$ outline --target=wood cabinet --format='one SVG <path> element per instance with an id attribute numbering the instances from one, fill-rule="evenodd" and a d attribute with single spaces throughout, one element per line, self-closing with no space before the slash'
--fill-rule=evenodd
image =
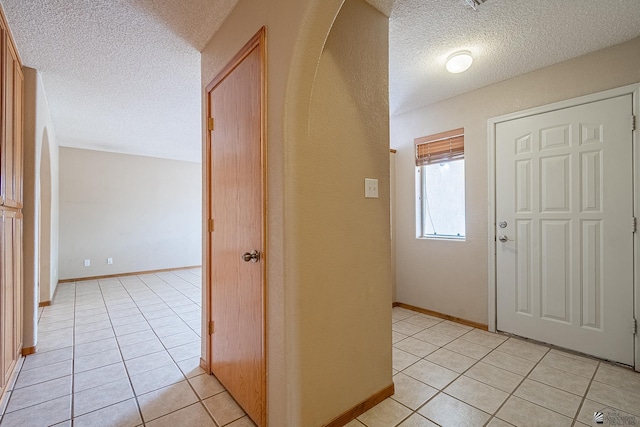
<path id="1" fill-rule="evenodd" d="M 2 383 L 6 384 L 9 379 L 22 350 L 22 222 L 23 224 L 22 213 L 14 209 L 1 208 L 2 212 L 2 221 L 0 225 L 0 246 L 1 250 L 0 265 L 1 270 L 0 279 L 0 316 L 2 320 L 0 331 L 0 346 L 2 350 L 2 358 L 0 363 L 2 374 Z"/>
<path id="2" fill-rule="evenodd" d="M 23 323 L 23 242 L 22 238 L 23 222 L 22 208 L 23 204 L 23 87 L 24 80 L 21 62 L 8 28 L 4 14 L 0 5 L 0 214 L 1 218 L 0 227 L 0 398 L 6 390 L 22 352 Z"/>

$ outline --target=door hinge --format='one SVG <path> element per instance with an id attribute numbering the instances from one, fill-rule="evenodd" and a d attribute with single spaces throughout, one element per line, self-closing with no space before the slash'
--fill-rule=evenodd
<path id="1" fill-rule="evenodd" d="M 208 222 L 208 232 L 213 232 L 214 230 L 214 221 L 213 219 L 209 219 Z"/>
<path id="2" fill-rule="evenodd" d="M 209 131 L 213 131 L 214 129 L 214 118 L 210 117 L 207 121 L 207 127 Z"/>
<path id="3" fill-rule="evenodd" d="M 637 321 L 634 317 L 632 320 L 632 331 L 633 335 L 636 335 L 637 333 Z"/>
<path id="4" fill-rule="evenodd" d="M 636 217 L 632 217 L 632 233 L 636 233 L 637 231 L 637 219 Z"/>
<path id="5" fill-rule="evenodd" d="M 211 335 L 214 333 L 214 321 L 209 321 L 208 326 L 208 334 Z"/>
<path id="6" fill-rule="evenodd" d="M 634 131 L 636 130 L 636 117 L 637 116 L 633 115 L 631 117 L 631 130 Z"/>

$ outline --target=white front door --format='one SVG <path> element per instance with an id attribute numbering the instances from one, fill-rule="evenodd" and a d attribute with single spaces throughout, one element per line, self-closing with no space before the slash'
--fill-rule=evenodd
<path id="1" fill-rule="evenodd" d="M 632 114 L 632 95 L 613 98 L 496 124 L 496 223 L 497 329 L 629 365 L 634 365 L 633 308 L 633 188 L 632 132 L 630 118 Z"/>

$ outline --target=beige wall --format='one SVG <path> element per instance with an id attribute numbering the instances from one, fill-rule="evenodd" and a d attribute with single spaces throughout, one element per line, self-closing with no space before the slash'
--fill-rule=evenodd
<path id="1" fill-rule="evenodd" d="M 58 279 L 58 174 L 59 170 L 57 141 L 41 78 L 38 72 L 32 68 L 24 67 L 25 84 L 24 121 L 24 295 L 24 347 L 30 347 L 36 344 L 37 307 L 39 302 L 51 301 Z M 43 194 L 47 195 L 47 203 L 42 203 Z"/>
<path id="2" fill-rule="evenodd" d="M 391 119 L 391 146 L 397 149 L 397 219 L 396 226 L 397 274 L 397 301 L 486 324 L 488 320 L 487 290 L 488 286 L 488 238 L 488 222 L 487 119 L 505 114 L 630 84 L 640 82 L 640 37 L 631 41 L 596 52 L 397 116 Z M 466 220 L 467 236 L 464 242 L 415 239 L 415 165 L 413 157 L 413 142 L 414 138 L 460 127 L 465 127 L 466 204 Z"/>
<path id="3" fill-rule="evenodd" d="M 201 165 L 198 163 L 60 147 L 60 279 L 76 278 L 200 265 L 201 211 Z M 91 259 L 91 267 L 84 267 L 84 259 Z M 114 259 L 112 265 L 107 264 L 108 256 Z"/>
<path id="4" fill-rule="evenodd" d="M 267 327 L 268 423 L 272 426 L 321 426 L 391 383 L 389 189 L 387 71 L 387 18 L 360 0 L 348 0 L 327 41 L 327 36 L 343 0 L 284 0 L 277 2 L 241 0 L 202 53 L 203 88 L 207 85 L 232 57 L 263 25 L 267 27 L 268 118 L 267 129 L 268 160 Z M 376 200 L 363 200 L 364 177 L 380 179 L 381 197 Z"/>

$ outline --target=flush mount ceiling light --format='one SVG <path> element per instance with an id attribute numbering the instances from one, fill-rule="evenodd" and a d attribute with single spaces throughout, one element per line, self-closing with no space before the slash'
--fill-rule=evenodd
<path id="1" fill-rule="evenodd" d="M 473 57 L 469 51 L 460 51 L 453 54 L 447 59 L 446 66 L 447 71 L 451 73 L 460 73 L 466 71 L 471 65 L 473 61 Z"/>

